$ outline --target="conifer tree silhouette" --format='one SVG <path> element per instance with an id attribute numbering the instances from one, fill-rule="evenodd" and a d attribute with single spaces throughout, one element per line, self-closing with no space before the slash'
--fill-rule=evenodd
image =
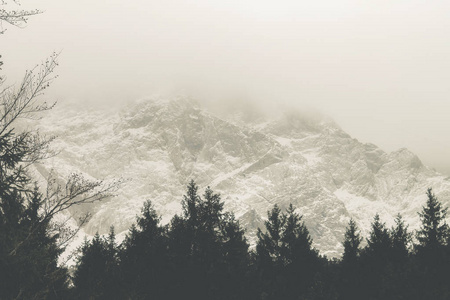
<path id="1" fill-rule="evenodd" d="M 344 251 L 341 264 L 342 268 L 338 286 L 340 287 L 340 299 L 347 299 L 352 300 L 361 299 L 362 291 L 360 284 L 360 249 L 359 247 L 362 240 L 356 222 L 352 219 L 350 219 L 345 234 L 343 243 Z"/>
<path id="2" fill-rule="evenodd" d="M 118 286 L 119 282 L 117 278 L 117 271 L 118 265 L 114 230 L 112 227 L 108 238 L 104 238 L 97 233 L 91 241 L 86 240 L 81 248 L 77 261 L 77 267 L 73 279 L 74 287 L 75 285 L 74 297 L 81 299 L 120 299 L 118 292 L 120 291 Z"/>
<path id="3" fill-rule="evenodd" d="M 414 284 L 418 289 L 418 296 L 430 299 L 444 299 L 450 296 L 450 291 L 447 273 L 450 266 L 448 253 L 446 249 L 449 241 L 449 228 L 445 220 L 448 208 L 444 208 L 430 188 L 427 191 L 427 200 L 426 204 L 419 213 L 421 221 L 421 226 L 416 235 L 418 242 L 415 246 L 416 256 L 416 263 L 417 269 L 413 271 L 421 278 Z"/>
<path id="4" fill-rule="evenodd" d="M 153 207 L 151 201 L 147 200 L 144 205 L 141 211 L 141 215 L 137 217 L 137 226 L 133 225 L 130 229 L 129 233 L 122 244 L 121 250 L 119 254 L 120 260 L 120 272 L 125 292 L 124 298 L 141 299 L 146 299 L 154 297 L 161 299 L 166 295 L 168 288 L 168 277 L 167 230 L 166 226 L 160 226 L 160 219 Z"/>

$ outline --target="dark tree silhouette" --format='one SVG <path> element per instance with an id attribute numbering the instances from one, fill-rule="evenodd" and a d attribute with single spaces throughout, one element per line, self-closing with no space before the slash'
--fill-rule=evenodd
<path id="1" fill-rule="evenodd" d="M 360 253 L 360 246 L 362 239 L 355 221 L 351 218 L 346 229 L 343 245 L 344 247 L 344 251 L 341 265 L 342 267 L 342 272 L 339 285 L 340 289 L 340 299 L 347 299 L 351 300 L 356 299 L 361 299 L 362 292 L 360 284 L 360 263 L 359 259 Z"/>
<path id="2" fill-rule="evenodd" d="M 391 229 L 392 251 L 392 261 L 397 264 L 401 265 L 405 265 L 408 259 L 410 247 L 412 240 L 412 234 L 408 230 L 408 226 L 404 222 L 402 217 L 399 213 L 395 220 L 396 225 Z"/>
<path id="3" fill-rule="evenodd" d="M 401 215 L 399 213 L 395 219 L 395 226 L 390 231 L 392 245 L 389 256 L 391 269 L 388 278 L 386 278 L 386 286 L 384 289 L 389 297 L 385 299 L 398 299 L 402 298 L 413 299 L 414 295 L 412 292 L 413 290 L 411 282 L 410 247 L 412 240 L 412 234 L 408 231 L 408 227 L 404 222 Z"/>
<path id="4" fill-rule="evenodd" d="M 137 219 L 137 226 L 132 226 L 129 233 L 123 243 L 120 255 L 120 266 L 122 281 L 126 292 L 123 298 L 138 299 L 148 299 L 154 297 L 160 299 L 164 299 L 168 289 L 168 281 L 167 274 L 168 270 L 167 239 L 167 227 L 159 225 L 160 219 L 153 207 L 150 201 L 146 201 L 142 210 L 142 214 Z"/>
<path id="5" fill-rule="evenodd" d="M 283 263 L 281 254 L 282 250 L 282 243 L 281 239 L 284 226 L 286 222 L 285 217 L 282 213 L 278 205 L 274 205 L 273 209 L 268 212 L 268 219 L 265 223 L 265 232 L 258 228 L 257 235 L 258 239 L 256 247 L 256 260 L 255 264 L 256 266 L 257 280 L 259 283 L 260 298 L 270 298 L 279 297 L 281 293 L 282 278 L 279 276 Z"/>
<path id="6" fill-rule="evenodd" d="M 215 193 L 208 187 L 205 191 L 203 198 L 198 195 L 198 188 L 193 180 L 188 184 L 187 192 L 182 201 L 183 215 L 174 217 L 171 222 L 168 235 L 170 262 L 172 266 L 173 284 L 177 288 L 170 292 L 172 297 L 189 297 L 197 299 L 237 299 L 241 296 L 240 292 L 244 291 L 245 278 L 248 262 L 248 246 L 242 229 L 232 214 L 224 213 L 220 195 Z"/>
<path id="7" fill-rule="evenodd" d="M 418 243 L 416 248 L 419 253 L 436 251 L 448 242 L 447 241 L 449 234 L 449 228 L 445 221 L 445 216 L 446 218 L 448 208 L 443 208 L 441 203 L 438 201 L 431 188 L 427 190 L 427 196 L 428 198 L 426 203 L 419 215 L 421 219 L 421 227 L 417 234 Z"/>
<path id="8" fill-rule="evenodd" d="M 291 204 L 284 214 L 276 204 L 268 214 L 265 231 L 259 230 L 256 250 L 249 253 L 243 230 L 232 214 L 223 212 L 223 205 L 218 194 L 207 188 L 202 198 L 198 194 L 198 186 L 190 181 L 183 203 L 183 215 L 174 217 L 168 227 L 159 225 L 160 218 L 152 207 L 150 201 L 146 202 L 141 215 L 120 247 L 119 256 L 113 231 L 107 239 L 96 235 L 91 242 L 86 242 L 82 249 L 74 279 L 75 287 L 74 298 L 111 299 L 239 299 L 300 299 L 304 300 L 321 299 L 325 300 L 346 299 L 449 299 L 449 282 L 446 276 L 449 266 L 449 249 L 444 220 L 445 211 L 429 189 L 427 194 L 429 199 L 421 214 L 424 224 L 418 234 L 424 241 L 437 240 L 436 252 L 429 252 L 430 243 L 416 244 L 416 253 L 410 253 L 411 235 L 400 215 L 396 217 L 394 227 L 388 230 L 377 213 L 374 217 L 366 246 L 360 251 L 361 237 L 355 221 L 351 219 L 345 232 L 343 260 L 321 258 L 312 245 L 312 240 L 302 218 Z M 31 204 L 25 214 L 31 223 L 36 217 L 35 204 Z M 23 207 L 14 202 L 4 208 L 20 211 Z M 441 238 L 428 238 L 429 232 L 434 230 L 440 234 Z M 429 257 L 430 253 L 439 254 L 439 258 Z M 434 228 L 425 224 L 435 224 Z M 14 218 L 12 224 L 18 223 Z"/>
<path id="9" fill-rule="evenodd" d="M 91 241 L 86 240 L 80 251 L 77 262 L 77 267 L 73 278 L 73 282 L 75 286 L 74 294 L 75 298 L 84 299 L 120 299 L 118 286 L 119 282 L 117 277 L 118 271 L 117 248 L 115 244 L 115 236 L 113 226 L 107 239 L 103 238 L 97 233 Z"/>
<path id="10" fill-rule="evenodd" d="M 421 221 L 421 226 L 416 235 L 418 242 L 415 246 L 416 256 L 416 268 L 414 272 L 417 276 L 417 280 L 414 284 L 417 289 L 417 295 L 423 299 L 448 299 L 450 296 L 449 282 L 447 273 L 450 266 L 448 253 L 446 249 L 448 244 L 449 236 L 449 228 L 445 220 L 447 211 L 438 200 L 430 187 L 427 191 L 427 202 L 419 214 Z"/>
<path id="11" fill-rule="evenodd" d="M 268 212 L 268 219 L 265 223 L 266 231 L 258 230 L 258 242 L 256 248 L 255 260 L 257 279 L 259 282 L 259 293 L 260 297 L 267 297 L 270 299 L 292 299 L 304 296 L 312 286 L 315 277 L 320 268 L 320 261 L 317 250 L 312 247 L 312 240 L 304 223 L 301 221 L 302 217 L 295 212 L 295 209 L 291 204 L 285 213 L 282 213 L 279 207 L 275 205 L 272 210 Z"/>
<path id="12" fill-rule="evenodd" d="M 312 247 L 312 239 L 307 228 L 302 220 L 302 216 L 297 214 L 291 203 L 284 215 L 285 222 L 281 238 L 282 243 L 281 250 L 281 259 L 283 262 L 283 268 L 282 275 L 286 290 L 284 293 L 288 299 L 294 299 L 300 295 L 305 295 L 313 285 L 316 276 L 320 268 L 321 263 L 319 259 L 318 251 Z"/>
<path id="13" fill-rule="evenodd" d="M 363 286 L 368 299 L 383 299 L 387 297 L 387 293 L 386 288 L 390 280 L 389 275 L 391 248 L 392 244 L 390 235 L 385 223 L 382 223 L 378 214 L 376 214 L 372 223 L 371 230 L 368 238 L 367 239 L 367 246 L 365 247 L 361 257 L 361 261 L 364 272 L 362 272 Z"/>

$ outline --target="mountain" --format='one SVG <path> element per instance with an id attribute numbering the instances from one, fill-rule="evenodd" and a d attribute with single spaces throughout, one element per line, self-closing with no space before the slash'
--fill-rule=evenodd
<path id="1" fill-rule="evenodd" d="M 254 243 L 256 229 L 263 226 L 267 211 L 277 204 L 284 209 L 291 203 L 296 207 L 311 232 L 316 247 L 324 254 L 333 257 L 341 255 L 344 231 L 349 219 L 353 216 L 365 236 L 376 211 L 389 226 L 397 213 L 401 213 L 413 229 L 419 226 L 418 212 L 426 200 L 425 191 L 430 186 L 445 205 L 450 205 L 450 179 L 423 165 L 418 157 L 406 149 L 386 153 L 375 145 L 362 143 L 348 135 L 330 118 L 317 114 L 292 111 L 273 118 L 262 117 L 246 118 L 238 114 L 220 117 L 205 110 L 188 98 L 176 97 L 169 99 L 155 97 L 137 102 L 119 110 L 97 110 L 72 106 L 59 107 L 41 120 L 38 126 L 41 132 L 58 136 L 54 146 L 61 153 L 36 169 L 44 176 L 53 168 L 63 177 L 74 170 L 96 179 L 121 178 L 125 181 L 116 197 L 70 211 L 75 216 L 80 211 L 90 210 L 92 217 L 84 229 L 85 234 L 106 233 L 113 224 L 117 233 L 126 232 L 139 213 L 144 201 L 149 198 L 163 217 L 163 222 L 168 222 L 174 214 L 181 211 L 181 199 L 189 180 L 194 179 L 202 190 L 207 186 L 221 193 L 227 211 L 232 211 L 246 228 L 250 241 Z"/>

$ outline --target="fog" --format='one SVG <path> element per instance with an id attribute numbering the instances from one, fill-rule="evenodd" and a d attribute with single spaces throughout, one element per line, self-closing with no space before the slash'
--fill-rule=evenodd
<path id="1" fill-rule="evenodd" d="M 44 13 L 30 19 L 25 29 L 4 26 L 8 31 L 0 38 L 0 53 L 4 61 L 3 72 L 11 83 L 19 81 L 25 69 L 32 67 L 54 51 L 61 51 L 58 78 L 45 97 L 60 101 L 87 101 L 108 105 L 121 103 L 150 95 L 161 90 L 179 89 L 197 92 L 225 105 L 235 105 L 236 101 L 247 101 L 264 108 L 298 106 L 312 106 L 333 117 L 342 128 L 359 140 L 376 144 L 388 152 L 405 146 L 419 155 L 423 162 L 450 175 L 450 83 L 450 1 L 386 0 L 366 0 L 266 1 L 262 0 L 196 1 L 169 0 L 159 1 L 85 1 L 30 1 L 22 0 L 22 8 L 40 8 Z"/>

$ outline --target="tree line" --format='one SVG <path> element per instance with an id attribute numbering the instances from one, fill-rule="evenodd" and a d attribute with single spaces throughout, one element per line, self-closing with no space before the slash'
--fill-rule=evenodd
<path id="1" fill-rule="evenodd" d="M 269 211 L 264 229 L 258 229 L 256 247 L 250 250 L 242 228 L 232 214 L 223 211 L 223 203 L 220 197 L 208 187 L 200 197 L 197 185 L 191 180 L 182 202 L 183 214 L 174 216 L 168 225 L 160 225 L 160 218 L 148 200 L 145 204 L 141 214 L 120 245 L 116 243 L 113 227 L 107 237 L 97 235 L 91 240 L 87 240 L 80 249 L 74 274 L 71 295 L 77 299 L 406 299 L 450 299 L 450 255 L 449 232 L 445 219 L 447 210 L 437 199 L 430 188 L 427 192 L 427 202 L 420 213 L 421 228 L 412 234 L 399 214 L 395 220 L 395 226 L 388 228 L 378 215 L 374 216 L 365 246 L 361 247 L 363 239 L 354 220 L 350 220 L 343 238 L 344 251 L 341 259 L 330 259 L 322 255 L 313 246 L 310 234 L 302 218 L 291 204 L 284 212 L 276 205 Z"/>

